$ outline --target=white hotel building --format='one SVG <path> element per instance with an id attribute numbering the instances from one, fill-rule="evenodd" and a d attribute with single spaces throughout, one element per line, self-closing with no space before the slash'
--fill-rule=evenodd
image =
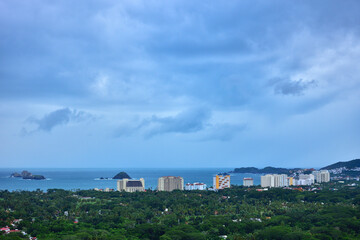
<path id="1" fill-rule="evenodd" d="M 289 186 L 288 177 L 286 174 L 266 174 L 268 175 L 261 176 L 261 187 L 282 187 Z"/>
<path id="2" fill-rule="evenodd" d="M 315 180 L 317 183 L 328 182 L 330 181 L 330 174 L 328 170 L 322 170 L 318 171 L 314 171 L 311 173 L 315 176 Z"/>
<path id="3" fill-rule="evenodd" d="M 315 183 L 315 178 L 313 174 L 300 174 L 298 178 L 298 179 L 295 180 L 295 185 L 299 186 L 310 185 L 311 185 Z"/>
<path id="4" fill-rule="evenodd" d="M 203 183 L 199 183 L 197 182 L 195 183 L 187 183 L 185 186 L 185 190 L 206 190 L 207 186 L 207 185 Z"/>
<path id="5" fill-rule="evenodd" d="M 253 178 L 243 178 L 243 186 L 248 187 L 255 185 L 254 184 Z"/>

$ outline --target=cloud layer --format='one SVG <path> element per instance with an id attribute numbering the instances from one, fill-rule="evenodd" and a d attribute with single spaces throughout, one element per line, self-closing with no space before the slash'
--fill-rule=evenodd
<path id="1" fill-rule="evenodd" d="M 155 115 L 149 118 L 140 119 L 136 125 L 128 123 L 118 128 L 113 136 L 118 137 L 128 136 L 133 134 L 140 133 L 146 139 L 152 138 L 158 135 L 169 134 L 174 134 L 189 135 L 193 137 L 193 140 L 200 141 L 215 140 L 226 141 L 230 140 L 240 131 L 241 131 L 245 128 L 241 125 L 237 125 L 225 123 L 211 123 L 212 112 L 208 108 L 203 107 L 191 108 L 171 116 L 165 116 L 163 117 Z"/>
<path id="2" fill-rule="evenodd" d="M 340 7 L 337 1 L 304 1 L 294 6 L 286 1 L 276 1 L 254 5 L 253 1 L 230 1 L 226 3 L 198 3 L 197 7 L 181 1 L 163 4 L 154 1 L 124 2 L 111 1 L 88 4 L 84 1 L 73 3 L 66 1 L 54 3 L 39 1 L 35 4 L 26 4 L 16 1 L 2 1 L 0 24 L 1 30 L 0 49 L 2 53 L 0 70 L 3 79 L 0 83 L 0 97 L 46 99 L 56 96 L 107 104 L 111 101 L 115 104 L 141 105 L 189 103 L 194 100 L 208 103 L 216 107 L 237 107 L 252 100 L 253 96 L 262 96 L 267 89 L 263 87 L 269 79 L 291 79 L 273 86 L 275 93 L 295 95 L 308 89 L 304 81 L 316 81 L 322 89 L 331 80 L 321 74 L 336 70 L 336 74 L 354 66 L 354 61 L 347 63 L 346 58 L 359 58 L 359 53 L 350 49 L 358 49 L 359 30 L 357 9 L 359 4 L 355 1 L 348 1 Z M 323 65 L 327 59 L 333 59 L 332 65 L 338 64 L 332 70 Z M 335 13 L 337 17 L 330 22 L 322 20 Z M 338 80 L 332 83 L 340 88 L 343 83 Z M 303 75 L 311 70 L 310 76 Z"/>
<path id="3" fill-rule="evenodd" d="M 0 0 L 0 142 L 5 150 L 0 149 L 0 158 L 20 165 L 20 159 L 38 158 L 36 146 L 44 146 L 51 143 L 57 147 L 61 141 L 70 154 L 77 150 L 78 156 L 68 155 L 56 148 L 49 150 L 49 158 L 56 155 L 60 159 L 85 159 L 95 166 L 99 159 L 108 160 L 108 165 L 129 159 L 144 165 L 148 157 L 161 167 L 169 159 L 180 159 L 183 164 L 201 161 L 198 165 L 216 166 L 221 162 L 228 166 L 238 166 L 246 162 L 253 162 L 255 166 L 307 163 L 344 160 L 359 157 L 360 133 L 358 129 L 360 85 L 360 4 L 358 0 L 339 1 L 333 0 L 306 0 L 294 3 L 286 0 L 260 1 L 193 2 L 177 1 L 161 2 L 152 0 L 60 1 L 39 0 L 28 2 L 17 0 Z M 18 139 L 18 132 L 23 128 L 22 133 L 32 136 Z M 49 134 L 32 134 L 45 131 Z M 164 153 L 164 144 L 169 151 Z"/>

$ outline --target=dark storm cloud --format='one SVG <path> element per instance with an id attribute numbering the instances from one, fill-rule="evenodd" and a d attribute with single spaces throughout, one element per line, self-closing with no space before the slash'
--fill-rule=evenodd
<path id="1" fill-rule="evenodd" d="M 153 116 L 145 125 L 151 126 L 149 132 L 148 130 L 145 137 L 150 137 L 161 134 L 168 133 L 188 133 L 201 131 L 205 127 L 206 121 L 208 121 L 211 115 L 210 109 L 201 108 L 196 109 L 190 109 L 186 111 L 180 113 L 173 117 L 163 117 Z"/>
<path id="2" fill-rule="evenodd" d="M 164 117 L 160 117 L 155 115 L 150 118 L 146 118 L 141 120 L 140 124 L 131 125 L 130 123 L 126 125 L 121 127 L 115 132 L 114 136 L 117 137 L 127 136 L 132 134 L 138 131 L 143 131 L 144 137 L 149 138 L 154 137 L 152 136 L 168 133 L 184 133 L 182 134 L 198 132 L 204 129 L 207 123 L 211 116 L 211 111 L 207 108 L 192 108 L 187 110 L 186 110 L 179 113 L 174 116 Z"/>
<path id="3" fill-rule="evenodd" d="M 63 108 L 65 109 L 60 109 L 52 112 L 39 119 L 34 118 L 30 118 L 29 117 L 28 122 L 37 124 L 36 125 L 38 130 L 46 131 L 50 132 L 54 126 L 66 124 L 70 121 L 71 114 L 72 116 L 72 111 L 68 108 Z"/>
<path id="4" fill-rule="evenodd" d="M 207 108 L 198 108 L 191 108 L 172 116 L 165 117 L 161 117 L 154 115 L 154 117 L 142 119 L 139 124 L 133 124 L 129 123 L 118 128 L 114 133 L 114 137 L 122 137 L 129 136 L 135 133 L 141 132 L 145 139 L 149 139 L 158 135 L 169 134 L 174 134 L 193 135 L 193 140 L 206 141 L 214 140 L 219 141 L 229 141 L 239 132 L 244 130 L 245 126 L 238 124 L 238 125 L 222 123 L 218 124 L 214 124 L 210 122 L 212 115 L 211 111 Z"/>
<path id="5" fill-rule="evenodd" d="M 317 86 L 317 84 L 315 80 L 307 81 L 300 79 L 296 81 L 292 81 L 288 79 L 277 79 L 279 80 L 275 80 L 271 81 L 270 86 L 271 84 L 274 88 L 274 92 L 277 94 L 290 95 L 295 95 L 299 96 L 303 94 L 307 89 L 312 88 Z"/>
<path id="6" fill-rule="evenodd" d="M 40 118 L 31 117 L 26 120 L 26 122 L 31 123 L 36 125 L 36 129 L 30 132 L 42 131 L 49 132 L 54 128 L 54 127 L 67 124 L 70 122 L 76 122 L 85 121 L 90 119 L 94 119 L 92 115 L 83 111 L 72 110 L 68 108 L 62 108 L 49 113 Z M 23 133 L 30 133 L 24 128 L 23 127 L 22 132 Z"/>

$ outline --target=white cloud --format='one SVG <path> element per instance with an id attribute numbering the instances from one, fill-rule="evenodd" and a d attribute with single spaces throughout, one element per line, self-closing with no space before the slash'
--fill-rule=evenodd
<path id="1" fill-rule="evenodd" d="M 93 83 L 92 83 L 90 87 L 91 91 L 97 95 L 102 97 L 106 97 L 109 93 L 109 79 L 107 75 L 99 74 L 101 75 L 97 76 Z"/>

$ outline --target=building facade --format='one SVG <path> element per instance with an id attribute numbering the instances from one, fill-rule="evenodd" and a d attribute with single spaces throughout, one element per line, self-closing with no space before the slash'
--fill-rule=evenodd
<path id="1" fill-rule="evenodd" d="M 170 176 L 163 176 L 158 179 L 158 185 L 157 189 L 160 191 L 167 191 L 180 190 L 184 190 L 184 181 L 182 177 Z"/>
<path id="2" fill-rule="evenodd" d="M 254 185 L 253 180 L 253 178 L 243 178 L 243 186 L 248 187 L 249 187 Z"/>
<path id="3" fill-rule="evenodd" d="M 330 174 L 328 170 L 322 170 L 318 171 L 314 171 L 311 173 L 315 176 L 315 180 L 317 183 L 328 182 L 330 181 Z"/>
<path id="4" fill-rule="evenodd" d="M 285 174 L 274 174 L 275 182 L 274 180 L 274 184 L 275 186 L 273 187 L 283 187 L 288 186 L 288 179 L 287 181 L 288 176 Z"/>
<path id="5" fill-rule="evenodd" d="M 185 186 L 185 190 L 206 190 L 207 186 L 206 184 L 202 183 L 187 183 Z"/>
<path id="6" fill-rule="evenodd" d="M 215 189 L 219 189 L 230 188 L 230 175 L 215 175 L 217 176 L 213 177 L 213 188 Z"/>
<path id="7" fill-rule="evenodd" d="M 295 180 L 295 185 L 311 185 L 315 183 L 315 176 L 312 174 L 300 174 L 298 178 L 298 179 Z"/>
<path id="8" fill-rule="evenodd" d="M 262 176 L 261 177 L 261 187 L 270 187 L 274 186 L 274 179 L 273 175 L 269 174 Z"/>
<path id="9" fill-rule="evenodd" d="M 289 182 L 288 177 L 286 174 L 266 174 L 268 175 L 261 176 L 261 187 L 282 187 L 289 186 Z"/>
<path id="10" fill-rule="evenodd" d="M 295 181 L 293 177 L 288 177 L 288 185 L 291 186 L 295 185 Z"/>
<path id="11" fill-rule="evenodd" d="M 140 180 L 134 180 L 125 178 L 121 180 L 118 180 L 117 183 L 117 190 L 119 191 L 134 192 L 141 191 L 145 191 L 145 182 L 143 178 L 140 178 Z"/>

